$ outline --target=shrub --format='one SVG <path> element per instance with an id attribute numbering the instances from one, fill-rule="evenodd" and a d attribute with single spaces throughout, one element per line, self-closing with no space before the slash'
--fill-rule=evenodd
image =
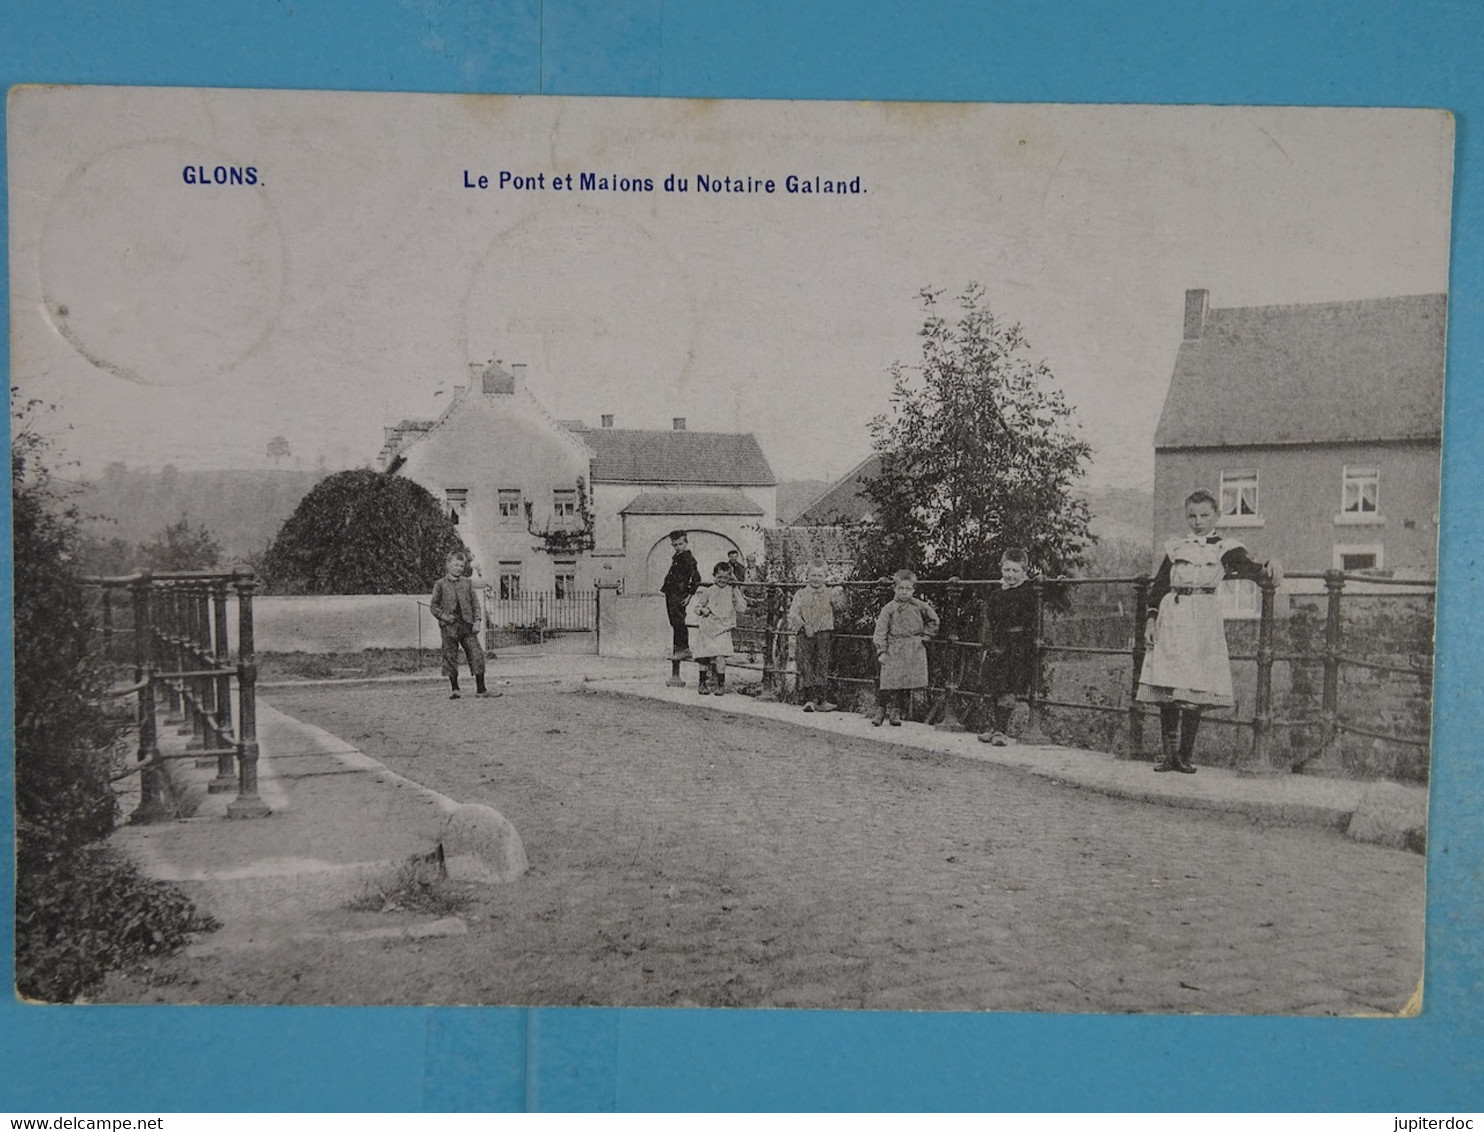
<path id="1" fill-rule="evenodd" d="M 428 591 L 444 571 L 448 554 L 464 546 L 438 501 L 424 487 L 400 477 L 367 470 L 354 470 L 327 476 L 306 495 L 278 533 L 264 558 L 265 592 L 288 594 L 376 594 Z"/>
<path id="2" fill-rule="evenodd" d="M 28 998 L 51 1002 L 69 1002 L 101 980 L 106 971 L 150 956 L 170 953 L 186 943 L 190 933 L 214 930 L 219 924 L 198 914 L 190 900 L 172 885 L 143 877 L 131 862 L 111 850 L 92 844 L 32 865 L 18 876 L 16 936 L 17 991 Z"/>

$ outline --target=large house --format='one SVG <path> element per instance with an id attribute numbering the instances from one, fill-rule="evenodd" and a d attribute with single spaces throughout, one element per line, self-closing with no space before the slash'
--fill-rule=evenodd
<path id="1" fill-rule="evenodd" d="M 380 467 L 419 483 L 445 504 L 495 601 L 514 601 L 534 591 L 562 599 L 607 582 L 634 594 L 657 591 L 671 560 L 668 532 L 679 527 L 690 532 L 691 546 L 704 570 L 736 548 L 746 555 L 761 555 L 763 530 L 776 522 L 776 480 L 753 434 L 692 432 L 676 417 L 670 430 L 617 429 L 608 415 L 599 427 L 554 418 L 526 388 L 520 364 L 505 369 L 499 361 L 473 367 L 469 385 L 455 387 L 442 414 L 433 420 L 407 420 L 386 429 Z"/>
<path id="2" fill-rule="evenodd" d="M 1183 338 L 1155 437 L 1154 544 L 1183 529 L 1182 500 L 1193 490 L 1204 487 L 1220 498 L 1220 529 L 1244 538 L 1258 558 L 1279 558 L 1287 571 L 1376 571 L 1399 577 L 1431 577 L 1436 571 L 1446 295 L 1434 294 L 1312 304 L 1212 309 L 1205 289 L 1186 292 Z"/>

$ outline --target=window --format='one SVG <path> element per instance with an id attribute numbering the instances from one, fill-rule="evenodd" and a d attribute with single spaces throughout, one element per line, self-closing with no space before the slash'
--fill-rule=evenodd
<path id="1" fill-rule="evenodd" d="M 559 523 L 571 522 L 576 516 L 577 492 L 573 489 L 556 489 L 553 493 L 553 513 L 555 520 Z"/>
<path id="2" fill-rule="evenodd" d="M 1220 472 L 1220 523 L 1226 525 L 1260 525 L 1259 488 L 1259 475 L 1256 469 L 1231 469 Z"/>
<path id="3" fill-rule="evenodd" d="M 521 595 L 522 564 L 518 561 L 502 561 L 499 565 L 499 600 L 518 600 Z"/>
<path id="4" fill-rule="evenodd" d="M 467 519 L 468 499 L 468 488 L 447 488 L 445 492 L 446 511 L 452 523 L 460 525 Z"/>
<path id="5" fill-rule="evenodd" d="M 522 495 L 519 488 L 503 488 L 498 490 L 497 497 L 499 522 L 502 527 L 520 526 L 522 522 Z"/>
<path id="6" fill-rule="evenodd" d="M 1346 465 L 1343 470 L 1341 515 L 1349 517 L 1363 517 L 1376 516 L 1379 512 L 1379 468 L 1372 465 Z"/>
<path id="7" fill-rule="evenodd" d="M 1380 544 L 1353 544 L 1349 545 L 1335 545 L 1333 555 L 1333 567 L 1346 572 L 1357 572 L 1381 569 L 1384 565 L 1384 547 Z"/>
<path id="8" fill-rule="evenodd" d="M 557 561 L 555 565 L 555 575 L 554 592 L 557 599 L 570 598 L 576 596 L 576 561 Z"/>

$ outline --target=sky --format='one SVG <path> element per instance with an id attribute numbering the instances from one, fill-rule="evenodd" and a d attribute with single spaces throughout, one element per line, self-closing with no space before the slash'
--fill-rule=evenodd
<path id="1" fill-rule="evenodd" d="M 780 479 L 836 479 L 870 452 L 868 421 L 888 407 L 891 363 L 917 359 L 922 287 L 956 293 L 977 280 L 998 316 L 1021 324 L 1034 357 L 1046 360 L 1094 450 L 1089 485 L 1142 488 L 1152 483 L 1152 439 L 1180 340 L 1185 289 L 1207 288 L 1212 307 L 1318 302 L 1446 291 L 1453 125 L 1446 113 L 1422 110 L 776 102 L 64 87 L 17 89 L 9 102 L 12 383 L 57 408 L 49 429 L 86 474 L 108 463 L 189 469 L 273 467 L 268 441 L 283 436 L 297 465 L 369 466 L 390 423 L 434 415 L 474 362 L 524 363 L 530 389 L 555 417 L 659 429 L 684 416 L 692 430 L 754 432 Z M 860 184 L 861 193 L 789 193 L 788 176 Z M 701 191 L 699 176 L 774 182 L 774 192 Z M 640 182 L 640 191 L 582 187 L 582 174 Z M 666 192 L 667 176 L 686 179 L 688 192 Z"/>

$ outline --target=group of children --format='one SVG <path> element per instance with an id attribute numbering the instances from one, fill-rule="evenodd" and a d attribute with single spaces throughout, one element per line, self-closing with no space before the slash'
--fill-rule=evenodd
<path id="1" fill-rule="evenodd" d="M 1280 573 L 1276 564 L 1254 562 L 1241 542 L 1215 534 L 1220 505 L 1208 491 L 1195 491 L 1184 501 L 1188 534 L 1170 539 L 1151 588 L 1145 627 L 1146 652 L 1140 673 L 1137 700 L 1160 705 L 1161 757 L 1153 768 L 1159 772 L 1195 773 L 1192 757 L 1203 710 L 1233 705 L 1232 678 L 1217 585 L 1226 579 L 1276 579 Z M 999 586 L 989 589 L 981 605 L 983 727 L 978 740 L 1000 747 L 1009 743 L 1010 721 L 1017 702 L 1029 696 L 1035 679 L 1038 602 L 1027 552 L 1011 547 L 1001 557 Z M 739 584 L 745 579 L 730 561 L 715 564 L 710 586 L 703 586 L 683 531 L 671 533 L 675 554 L 664 588 L 676 633 L 670 684 L 680 686 L 679 661 L 693 658 L 701 667 L 699 694 L 725 695 L 725 671 L 738 614 L 748 608 Z M 927 640 L 938 633 L 941 621 L 933 607 L 915 595 L 916 575 L 904 569 L 893 577 L 893 596 L 878 614 L 872 639 L 878 663 L 877 702 L 871 724 L 901 726 L 914 690 L 928 688 Z M 829 585 L 824 565 L 811 565 L 788 607 L 787 629 L 796 639 L 797 680 L 805 712 L 834 711 L 829 695 L 835 621 L 843 603 L 843 591 Z M 695 626 L 695 644 L 688 641 L 687 617 Z"/>
<path id="2" fill-rule="evenodd" d="M 1146 651 L 1139 679 L 1138 700 L 1160 706 L 1161 753 L 1155 771 L 1195 773 L 1192 757 L 1203 710 L 1233 705 L 1232 678 L 1217 587 L 1224 579 L 1276 579 L 1277 565 L 1254 562 L 1241 542 L 1216 534 L 1220 505 L 1211 493 L 1197 490 L 1185 499 L 1187 534 L 1170 539 L 1151 588 L 1145 628 Z M 704 586 L 684 530 L 671 533 L 673 560 L 662 588 L 673 633 L 671 685 L 681 685 L 680 662 L 689 658 L 700 665 L 698 691 L 703 695 L 726 695 L 726 669 L 739 614 L 747 610 L 745 565 L 736 551 L 713 567 L 710 586 Z M 982 604 L 980 635 L 984 648 L 981 680 L 986 725 L 977 738 L 992 745 L 1006 745 L 1015 704 L 1028 696 L 1034 683 L 1038 603 L 1025 550 L 1011 548 L 1001 557 L 999 585 L 989 590 Z M 893 578 L 893 596 L 878 613 L 872 639 L 878 663 L 877 702 L 871 724 L 901 726 L 914 690 L 928 688 L 927 640 L 938 633 L 941 621 L 933 607 L 915 595 L 916 575 L 904 569 Z M 835 711 L 829 695 L 835 619 L 844 601 L 841 588 L 829 586 L 824 565 L 810 565 L 803 586 L 793 595 L 787 615 L 787 630 L 795 636 L 798 683 L 806 713 Z M 447 574 L 435 584 L 428 606 L 440 626 L 443 668 L 453 700 L 460 698 L 459 659 L 463 652 L 480 697 L 489 696 L 479 628 L 483 621 L 480 597 L 467 573 L 467 558 L 457 551 L 447 559 Z"/>
<path id="3" fill-rule="evenodd" d="M 697 691 L 702 695 L 725 695 L 726 663 L 732 652 L 737 615 L 748 608 L 734 561 L 717 562 L 709 586 L 703 586 L 684 531 L 671 533 L 673 557 L 663 588 L 669 617 L 675 632 L 670 686 L 681 686 L 680 661 L 693 659 L 700 668 Z M 996 662 L 985 667 L 991 682 L 988 699 L 989 726 L 979 739 L 1004 746 L 1015 702 L 1029 693 L 1032 670 L 1036 601 L 1029 585 L 1029 559 L 1023 550 L 1011 549 L 1002 558 L 1000 587 L 991 592 L 984 606 L 985 641 Z M 933 607 L 915 595 L 916 576 L 905 569 L 893 577 L 893 597 L 878 613 L 872 638 L 879 670 L 877 705 L 871 724 L 900 726 L 909 710 L 912 691 L 928 687 L 927 640 L 938 633 L 940 621 Z M 845 600 L 841 589 L 829 585 L 824 564 L 812 564 L 790 603 L 785 624 L 795 639 L 797 681 L 805 712 L 832 712 L 838 707 L 829 697 L 835 619 Z M 692 643 L 688 625 L 695 629 Z"/>

